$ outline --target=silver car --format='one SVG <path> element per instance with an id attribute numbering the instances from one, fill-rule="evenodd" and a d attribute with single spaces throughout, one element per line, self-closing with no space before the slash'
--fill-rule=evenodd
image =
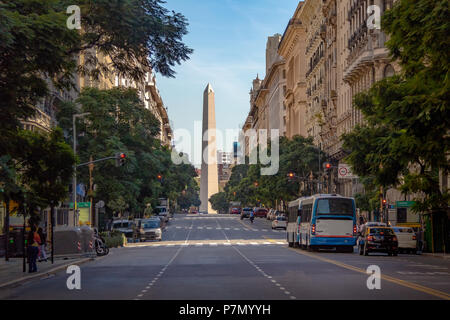
<path id="1" fill-rule="evenodd" d="M 139 237 L 141 241 L 153 240 L 162 241 L 162 233 L 161 222 L 159 218 L 156 218 L 152 219 L 147 219 L 139 220 L 138 227 L 139 233 Z"/>
<path id="2" fill-rule="evenodd" d="M 286 230 L 287 226 L 287 220 L 285 216 L 284 215 L 280 215 L 276 217 L 274 221 L 273 219 L 272 225 L 272 229 L 277 229 L 281 228 Z"/>

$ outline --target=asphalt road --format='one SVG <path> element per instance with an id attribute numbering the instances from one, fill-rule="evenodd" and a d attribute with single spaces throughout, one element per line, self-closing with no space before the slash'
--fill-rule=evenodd
<path id="1" fill-rule="evenodd" d="M 66 284 L 68 276 L 65 272 L 26 283 L 14 288 L 0 289 L 0 299 L 58 299 L 66 300 L 89 299 L 128 300 L 267 300 L 390 299 L 450 299 L 450 264 L 448 260 L 425 256 L 405 255 L 390 258 L 386 255 L 360 256 L 356 253 L 315 252 L 311 253 L 287 247 L 284 231 L 272 231 L 268 220 L 256 219 L 254 225 L 247 219 L 241 222 L 237 216 L 196 216 L 176 215 L 164 233 L 162 242 L 138 243 L 129 247 L 110 251 L 110 255 L 81 266 L 81 290 L 68 290 Z M 365 270 L 372 265 L 379 266 L 382 276 L 380 290 L 369 290 L 367 286 L 368 275 Z"/>

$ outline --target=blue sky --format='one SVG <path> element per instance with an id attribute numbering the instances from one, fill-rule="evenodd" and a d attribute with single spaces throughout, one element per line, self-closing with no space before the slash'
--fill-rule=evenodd
<path id="1" fill-rule="evenodd" d="M 249 110 L 249 93 L 251 83 L 258 73 L 262 79 L 265 73 L 265 52 L 267 37 L 277 33 L 283 34 L 286 26 L 293 14 L 299 1 L 295 0 L 168 0 L 164 7 L 183 14 L 189 21 L 189 34 L 184 38 L 184 42 L 195 51 L 190 60 L 175 68 L 177 74 L 175 79 L 169 79 L 157 74 L 157 84 L 169 113 L 173 129 L 187 129 L 194 138 L 194 121 L 202 121 L 203 92 L 209 82 L 214 88 L 216 100 L 216 116 L 217 128 L 221 130 L 241 128 Z M 202 153 L 197 149 L 189 148 L 189 144 L 177 143 L 177 148 L 189 154 L 194 161 L 193 153 Z M 233 145 L 218 142 L 218 148 L 231 151 Z"/>

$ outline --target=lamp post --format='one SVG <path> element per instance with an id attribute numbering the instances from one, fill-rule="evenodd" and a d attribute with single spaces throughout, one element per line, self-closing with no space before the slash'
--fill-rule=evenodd
<path id="1" fill-rule="evenodd" d="M 74 168 L 73 183 L 73 198 L 74 208 L 73 206 L 74 212 L 74 220 L 75 218 L 74 224 L 78 225 L 77 206 L 77 167 L 75 164 Z M 81 114 L 74 114 L 73 117 L 73 152 L 75 157 L 77 153 L 77 142 L 76 123 L 76 119 L 84 117 L 89 115 L 92 113 L 83 113 Z M 53 219 L 52 222 L 53 224 Z"/>

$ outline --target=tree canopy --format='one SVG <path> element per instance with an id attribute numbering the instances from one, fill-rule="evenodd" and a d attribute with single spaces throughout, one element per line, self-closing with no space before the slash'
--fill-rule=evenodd
<path id="1" fill-rule="evenodd" d="M 318 162 L 319 150 L 313 144 L 312 138 L 305 138 L 300 136 L 296 136 L 291 139 L 284 137 L 280 138 L 279 170 L 277 174 L 265 176 L 261 174 L 261 164 L 247 165 L 246 164 L 238 165 L 232 169 L 231 177 L 224 190 L 229 202 L 241 202 L 242 205 L 255 206 L 262 204 L 269 207 L 273 207 L 282 200 L 286 203 L 301 196 L 317 192 L 317 183 L 310 183 L 309 178 L 312 173 L 316 182 L 319 174 L 319 160 Z M 289 173 L 295 173 L 298 179 L 290 180 L 287 177 Z M 322 153 L 322 161 L 326 156 Z M 212 201 L 222 198 L 213 198 Z"/>
<path id="2" fill-rule="evenodd" d="M 184 164 L 177 166 L 172 163 L 170 150 L 161 144 L 158 138 L 160 124 L 151 111 L 145 108 L 135 89 L 119 87 L 109 90 L 101 90 L 93 88 L 86 88 L 75 103 L 68 103 L 63 106 L 58 116 L 60 124 L 65 129 L 68 139 L 72 138 L 71 120 L 74 112 L 90 112 L 89 116 L 79 120 L 77 127 L 78 139 L 78 154 L 82 163 L 89 162 L 89 158 L 98 159 L 110 157 L 118 153 L 126 153 L 126 164 L 122 167 L 116 167 L 114 159 L 96 164 L 93 172 L 94 182 L 97 187 L 93 195 L 95 199 L 103 200 L 111 212 L 122 212 L 126 210 L 135 214 L 142 214 L 147 204 L 151 204 L 153 208 L 159 205 L 158 198 L 169 198 L 175 201 L 184 191 L 192 193 L 190 200 L 194 201 L 196 171 L 193 166 Z M 79 180 L 85 182 L 88 186 L 89 178 L 88 167 L 81 167 Z M 77 110 L 76 103 L 80 106 L 82 110 Z M 161 181 L 158 176 L 162 177 Z"/>
<path id="3" fill-rule="evenodd" d="M 448 1 L 410 0 L 399 0 L 383 17 L 383 29 L 391 37 L 387 44 L 393 59 L 401 65 L 402 69 L 401 73 L 393 77 L 387 78 L 377 83 L 367 92 L 355 96 L 354 105 L 363 112 L 366 123 L 357 127 L 350 133 L 344 136 L 344 146 L 349 152 L 347 159 L 356 174 L 373 179 L 376 185 L 384 187 L 396 187 L 406 194 L 416 194 L 418 203 L 415 209 L 421 211 L 446 209 L 450 199 L 448 190 L 440 191 L 438 171 L 449 172 L 450 164 L 448 159 L 450 140 L 448 135 L 450 126 L 449 89 L 449 41 L 450 25 L 448 21 L 449 7 Z"/>

